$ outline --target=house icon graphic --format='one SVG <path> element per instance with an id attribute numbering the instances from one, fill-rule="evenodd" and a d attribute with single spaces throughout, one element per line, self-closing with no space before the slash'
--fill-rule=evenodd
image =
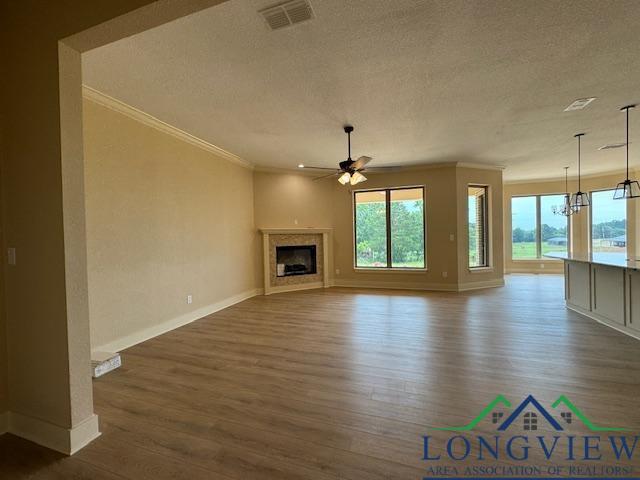
<path id="1" fill-rule="evenodd" d="M 537 430 L 539 417 L 541 417 L 547 421 L 556 431 L 563 431 L 563 428 L 557 420 L 530 394 L 511 414 L 498 428 L 498 431 L 506 431 L 522 414 L 523 420 L 523 430 Z"/>
<path id="2" fill-rule="evenodd" d="M 551 410 L 547 410 L 533 395 L 529 395 L 503 420 L 506 413 L 498 409 L 511 409 L 511 402 L 503 395 L 497 395 L 478 415 L 464 426 L 438 427 L 431 427 L 435 430 L 464 432 L 472 430 L 486 418 L 490 416 L 493 424 L 497 425 L 497 431 L 504 431 L 518 423 L 517 420 L 521 419 L 521 428 L 526 431 L 536 431 L 541 421 L 546 421 L 555 431 L 564 431 L 567 425 L 571 425 L 575 419 L 579 420 L 582 424 L 592 431 L 627 431 L 623 428 L 597 426 L 592 422 L 564 395 L 560 395 L 556 401 L 552 403 Z M 549 411 L 553 411 L 557 414 L 561 407 L 558 418 L 554 417 Z"/>

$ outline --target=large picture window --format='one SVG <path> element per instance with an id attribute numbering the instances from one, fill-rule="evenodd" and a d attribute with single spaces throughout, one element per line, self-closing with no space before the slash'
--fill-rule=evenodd
<path id="1" fill-rule="evenodd" d="M 489 266 L 488 253 L 488 187 L 472 185 L 468 187 L 468 219 L 469 267 L 474 268 L 485 267 Z"/>
<path id="2" fill-rule="evenodd" d="M 562 205 L 564 198 L 563 194 L 556 195 L 544 195 L 513 197 L 511 202 L 512 212 L 512 260 L 525 260 L 538 259 L 551 252 L 568 252 L 568 244 L 569 240 L 568 231 L 569 224 L 566 216 L 553 214 L 553 207 Z"/>
<path id="3" fill-rule="evenodd" d="M 627 231 L 626 220 L 626 202 L 613 199 L 614 190 L 608 190 L 604 191 L 595 191 L 591 193 L 591 252 L 613 252 L 626 254 L 626 235 Z"/>
<path id="4" fill-rule="evenodd" d="M 401 188 L 361 191 L 354 192 L 355 265 L 359 268 L 383 269 L 388 268 L 420 269 L 425 267 L 425 232 L 424 187 Z"/>

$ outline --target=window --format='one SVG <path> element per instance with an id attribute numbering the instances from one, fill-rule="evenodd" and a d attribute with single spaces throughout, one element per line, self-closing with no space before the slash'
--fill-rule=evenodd
<path id="1" fill-rule="evenodd" d="M 543 255 L 553 252 L 568 252 L 568 245 L 569 241 L 568 230 L 569 226 L 568 217 L 554 214 L 553 207 L 562 205 L 564 201 L 564 195 L 542 195 L 518 197 L 512 197 L 512 260 L 540 259 Z"/>
<path id="2" fill-rule="evenodd" d="M 363 191 L 354 192 L 355 266 L 359 268 L 425 268 L 425 240 L 424 187 L 408 187 L 404 188 Z"/>
<path id="3" fill-rule="evenodd" d="M 595 191 L 591 193 L 591 252 L 614 252 L 626 254 L 626 202 L 613 199 L 614 190 L 608 190 L 604 191 Z"/>
<path id="4" fill-rule="evenodd" d="M 537 430 L 537 414 L 532 412 L 528 412 L 524 414 L 523 425 L 523 429 L 526 430 L 530 431 Z"/>
<path id="5" fill-rule="evenodd" d="M 469 253 L 469 268 L 485 267 L 489 266 L 488 255 L 488 187 L 484 186 L 468 186 L 468 231 Z"/>
<path id="6" fill-rule="evenodd" d="M 533 196 L 527 197 L 516 197 L 512 198 L 512 257 L 514 260 L 538 258 L 536 243 L 537 241 L 537 197 Z"/>
<path id="7" fill-rule="evenodd" d="M 555 252 L 568 253 L 568 245 L 569 241 L 568 230 L 568 218 L 562 215 L 553 214 L 553 206 L 562 206 L 564 201 L 565 195 L 545 195 L 540 197 L 540 219 L 541 245 L 541 254 L 544 255 L 548 253 Z"/>

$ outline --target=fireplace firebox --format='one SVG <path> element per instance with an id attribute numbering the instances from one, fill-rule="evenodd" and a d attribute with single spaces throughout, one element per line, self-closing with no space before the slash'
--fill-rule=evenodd
<path id="1" fill-rule="evenodd" d="M 276 246 L 276 257 L 277 277 L 283 277 L 295 275 L 309 275 L 317 273 L 316 254 L 316 245 L 297 245 L 295 246 Z"/>

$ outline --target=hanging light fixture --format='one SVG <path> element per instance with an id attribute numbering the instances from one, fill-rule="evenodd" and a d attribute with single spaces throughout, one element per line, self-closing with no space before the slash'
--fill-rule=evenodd
<path id="1" fill-rule="evenodd" d="M 363 174 L 358 171 L 355 171 L 351 176 L 350 180 L 350 184 L 353 185 L 366 181 L 367 179 Z"/>
<path id="2" fill-rule="evenodd" d="M 635 108 L 636 105 L 629 105 L 622 108 L 621 111 L 626 111 L 626 180 L 618 184 L 614 193 L 614 199 L 630 199 L 640 197 L 640 185 L 637 180 L 631 181 L 629 178 L 629 111 L 631 108 Z"/>
<path id="3" fill-rule="evenodd" d="M 344 185 L 350 182 L 350 180 L 351 176 L 349 172 L 344 172 L 338 179 L 339 182 L 343 185 Z"/>
<path id="4" fill-rule="evenodd" d="M 581 176 L 580 171 L 581 162 L 581 137 L 585 135 L 584 133 L 580 133 L 573 136 L 577 138 L 578 150 L 578 188 L 577 192 L 571 195 L 570 206 L 577 212 L 580 208 L 589 206 L 590 202 L 588 193 L 582 192 L 580 186 L 581 188 Z"/>
<path id="5" fill-rule="evenodd" d="M 552 212 L 557 215 L 570 216 L 578 212 L 578 209 L 572 206 L 571 205 L 571 197 L 569 193 L 568 186 L 568 172 L 569 166 L 564 166 L 565 174 L 565 191 L 563 204 L 559 206 L 555 204 L 552 208 Z"/>

